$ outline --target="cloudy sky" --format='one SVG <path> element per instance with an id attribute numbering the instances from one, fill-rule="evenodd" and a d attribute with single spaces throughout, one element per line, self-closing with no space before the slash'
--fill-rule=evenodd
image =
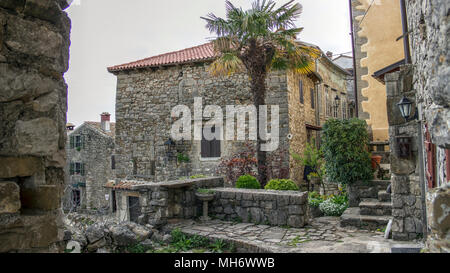
<path id="1" fill-rule="evenodd" d="M 140 59 L 205 43 L 212 36 L 205 27 L 205 23 L 200 17 L 212 12 L 221 17 L 225 16 L 224 0 L 75 0 L 67 10 L 72 22 L 70 57 L 70 68 L 65 77 L 69 86 L 68 121 L 78 125 L 86 121 L 98 121 L 102 112 L 110 112 L 114 122 L 116 77 L 106 71 L 107 67 Z M 303 13 L 296 24 L 305 28 L 301 35 L 301 40 L 318 45 L 325 51 L 331 51 L 336 54 L 350 52 L 351 47 L 349 11 L 347 0 L 298 0 L 303 6 Z M 250 7 L 251 0 L 230 0 L 237 6 L 241 6 L 246 9 Z M 279 0 L 278 4 L 284 4 L 288 0 Z"/>

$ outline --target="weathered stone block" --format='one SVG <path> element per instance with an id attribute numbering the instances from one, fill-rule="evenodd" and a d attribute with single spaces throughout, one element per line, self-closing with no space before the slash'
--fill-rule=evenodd
<path id="1" fill-rule="evenodd" d="M 21 199 L 22 197 L 22 208 L 27 209 L 54 210 L 60 207 L 60 188 L 56 186 L 52 185 L 42 185 L 34 188 L 22 188 L 21 192 L 22 194 Z"/>
<path id="2" fill-rule="evenodd" d="M 392 179 L 392 192 L 394 195 L 397 194 L 407 194 L 410 192 L 409 183 L 409 178 L 406 176 L 397 176 L 393 175 L 391 181 Z"/>
<path id="3" fill-rule="evenodd" d="M 33 157 L 15 158 L 17 157 L 0 157 L 0 178 L 26 177 L 31 176 L 40 171 L 43 171 L 43 166 L 42 162 L 39 158 Z"/>
<path id="4" fill-rule="evenodd" d="M 290 201 L 290 196 L 286 195 L 278 195 L 277 198 L 277 207 L 281 207 L 288 206 Z"/>
<path id="5" fill-rule="evenodd" d="M 21 207 L 20 196 L 20 189 L 18 185 L 14 182 L 0 182 L 0 213 L 18 213 Z"/>
<path id="6" fill-rule="evenodd" d="M 299 228 L 304 226 L 305 225 L 304 218 L 302 216 L 298 215 L 293 215 L 289 216 L 287 224 L 292 227 Z"/>
<path id="7" fill-rule="evenodd" d="M 51 155 L 57 151 L 58 151 L 58 147 L 59 133 L 57 126 L 54 120 L 47 118 L 39 118 L 28 121 L 21 121 L 19 120 L 16 124 L 16 134 L 18 149 L 18 153 L 24 155 L 33 155 L 42 156 Z"/>
<path id="8" fill-rule="evenodd" d="M 288 207 L 288 211 L 290 215 L 303 215 L 304 213 L 304 207 L 299 205 L 291 205 Z"/>
<path id="9" fill-rule="evenodd" d="M 404 224 L 403 220 L 397 219 L 394 218 L 393 221 L 392 226 L 392 230 L 393 232 L 402 233 L 404 230 Z"/>
<path id="10" fill-rule="evenodd" d="M 49 29 L 43 25 L 35 24 L 34 22 L 22 19 L 18 17 L 9 17 L 8 22 L 6 45 L 12 50 L 28 55 L 46 57 L 56 59 L 62 55 L 63 51 L 63 38 L 60 34 Z"/>
<path id="11" fill-rule="evenodd" d="M 0 7 L 2 7 L 8 9 L 17 10 L 21 10 L 23 7 L 25 3 L 25 0 L 0 0 Z"/>
<path id="12" fill-rule="evenodd" d="M 24 9 L 24 13 L 27 15 L 45 20 L 55 23 L 59 21 L 62 11 L 58 3 L 53 0 L 27 0 Z"/>

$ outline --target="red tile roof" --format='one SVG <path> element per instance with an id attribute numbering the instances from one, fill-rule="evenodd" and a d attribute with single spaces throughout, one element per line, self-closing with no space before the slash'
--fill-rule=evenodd
<path id="1" fill-rule="evenodd" d="M 115 135 L 115 124 L 114 122 L 110 122 L 110 131 L 107 132 L 102 130 L 101 127 L 101 122 L 87 121 L 85 121 L 85 123 L 90 125 L 101 131 L 103 133 L 109 136 L 114 137 Z"/>
<path id="2" fill-rule="evenodd" d="M 217 57 L 217 55 L 214 51 L 212 43 L 207 43 L 202 45 L 185 49 L 179 51 L 171 52 L 132 62 L 125 64 L 108 67 L 108 72 L 114 72 L 132 69 L 137 68 L 143 68 L 164 66 L 171 65 L 194 62 L 198 62 L 202 61 L 211 60 Z"/>
<path id="3" fill-rule="evenodd" d="M 116 183 L 113 181 L 109 181 L 103 186 L 107 188 L 117 189 L 121 189 L 128 190 L 132 189 L 133 186 L 138 185 L 146 184 L 146 182 L 136 181 L 124 180 L 126 181 L 121 181 L 117 183 Z"/>

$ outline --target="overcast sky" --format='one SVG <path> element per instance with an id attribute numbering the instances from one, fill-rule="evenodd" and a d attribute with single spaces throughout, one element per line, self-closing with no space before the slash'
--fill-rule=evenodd
<path id="1" fill-rule="evenodd" d="M 85 121 L 99 121 L 101 112 L 110 112 L 114 122 L 116 82 L 116 77 L 106 71 L 107 67 L 140 59 L 205 43 L 212 36 L 205 27 L 205 23 L 200 17 L 212 12 L 221 17 L 225 16 L 225 0 L 75 0 L 67 10 L 72 22 L 70 57 L 70 69 L 65 75 L 68 86 L 68 121 L 78 126 Z M 303 6 L 303 12 L 296 25 L 305 28 L 300 37 L 303 41 L 316 44 L 324 51 L 331 51 L 336 54 L 351 51 L 349 8 L 347 0 L 298 0 Z M 251 0 L 231 0 L 232 3 L 245 9 L 250 7 Z M 277 1 L 278 4 L 285 4 L 287 0 Z"/>

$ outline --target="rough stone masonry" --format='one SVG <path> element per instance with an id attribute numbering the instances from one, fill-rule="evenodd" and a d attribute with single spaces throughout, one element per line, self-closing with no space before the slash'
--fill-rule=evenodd
<path id="1" fill-rule="evenodd" d="M 63 225 L 61 219 L 60 200 L 61 186 L 64 182 L 65 152 L 65 128 L 67 104 L 67 86 L 63 77 L 68 68 L 71 22 L 64 10 L 69 6 L 65 0 L 0 0 L 0 184 L 0 252 L 57 252 L 62 250 L 57 242 L 61 241 L 63 234 Z"/>

